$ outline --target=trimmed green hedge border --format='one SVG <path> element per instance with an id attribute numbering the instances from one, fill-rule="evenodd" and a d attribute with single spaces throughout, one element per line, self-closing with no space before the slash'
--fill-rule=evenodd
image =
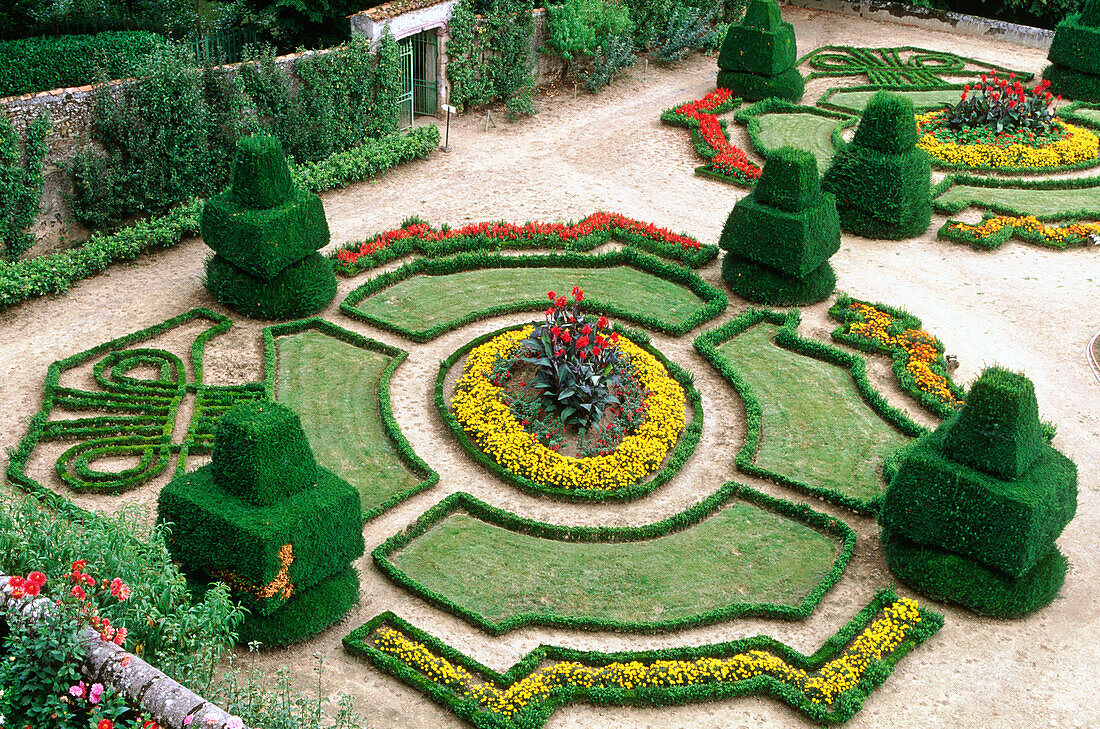
<path id="1" fill-rule="evenodd" d="M 862 115 L 863 108 L 857 109 L 832 102 L 832 98 L 841 92 L 875 91 L 882 90 L 902 93 L 916 91 L 958 90 L 960 95 L 966 84 L 929 85 L 917 85 L 913 86 L 897 85 L 883 85 L 863 84 L 854 86 L 842 87 L 829 87 L 816 102 L 817 107 L 848 115 L 854 114 L 858 117 Z M 917 104 L 914 100 L 914 106 L 918 114 L 944 107 L 929 106 Z"/>
<path id="2" fill-rule="evenodd" d="M 590 490 L 551 488 L 506 469 L 482 451 L 469 437 L 451 411 L 444 390 L 447 373 L 469 351 L 504 332 L 516 329 L 526 325 L 509 326 L 480 336 L 464 345 L 441 362 L 435 386 L 434 401 L 440 416 L 460 444 L 477 463 L 502 479 L 515 485 L 527 493 L 574 501 L 619 501 L 632 500 L 647 495 L 665 483 L 680 470 L 694 451 L 700 437 L 703 423 L 703 410 L 701 397 L 694 385 L 694 375 L 667 359 L 662 353 L 651 345 L 649 337 L 643 332 L 615 325 L 612 329 L 618 331 L 658 360 L 685 390 L 687 401 L 692 410 L 692 417 L 669 455 L 667 464 L 658 470 L 651 479 L 625 488 L 610 490 Z"/>
<path id="3" fill-rule="evenodd" d="M 824 487 L 813 486 L 754 464 L 762 429 L 762 408 L 751 388 L 732 365 L 717 353 L 718 346 L 759 323 L 767 322 L 781 326 L 774 337 L 776 344 L 795 353 L 847 368 L 864 402 L 882 419 L 903 434 L 914 437 L 929 432 L 888 402 L 867 378 L 865 360 L 861 357 L 820 342 L 802 337 L 796 332 L 801 317 L 798 309 L 785 312 L 761 309 L 750 309 L 736 318 L 697 337 L 694 342 L 695 350 L 712 364 L 735 389 L 745 404 L 747 426 L 745 443 L 735 458 L 736 467 L 743 472 L 775 482 L 838 504 L 860 514 L 875 515 L 882 501 L 881 495 L 869 501 L 860 500 Z"/>
<path id="4" fill-rule="evenodd" d="M 1075 124 L 1089 126 L 1095 128 L 1100 128 L 1100 121 L 1094 118 L 1085 117 L 1075 112 L 1079 110 L 1088 110 L 1100 112 L 1100 104 L 1081 101 L 1075 101 L 1059 109 L 1058 116 Z"/>
<path id="5" fill-rule="evenodd" d="M 671 245 L 643 235 L 637 235 L 620 229 L 599 231 L 565 242 L 558 236 L 546 235 L 531 239 L 503 237 L 494 237 L 487 232 L 435 240 L 425 240 L 423 235 L 417 234 L 390 240 L 386 246 L 373 253 L 361 255 L 353 263 L 342 263 L 339 258 L 339 250 L 356 250 L 363 242 L 344 243 L 331 257 L 336 260 L 336 274 L 344 276 L 353 276 L 397 259 L 416 254 L 432 258 L 444 257 L 458 253 L 482 251 L 522 250 L 535 248 L 556 249 L 574 252 L 588 252 L 614 239 L 661 258 L 681 263 L 690 268 L 696 269 L 712 261 L 718 254 L 717 246 L 710 244 L 694 249 Z M 373 242 L 420 223 L 419 218 L 408 221 L 399 229 L 378 234 L 364 242 Z M 566 226 L 578 224 L 571 221 Z"/>
<path id="6" fill-rule="evenodd" d="M 1080 247 L 1089 242 L 1086 238 L 1067 238 L 1061 241 L 1051 240 L 1039 233 L 1022 226 L 1006 225 L 994 233 L 983 237 L 976 237 L 964 230 L 952 226 L 960 221 L 948 220 L 938 230 L 938 238 L 964 243 L 978 250 L 994 250 L 1013 238 L 1038 246 L 1059 250 Z M 985 212 L 982 219 L 982 223 L 992 218 L 998 217 L 996 214 Z"/>
<path id="7" fill-rule="evenodd" d="M 874 57 L 874 52 L 881 52 L 884 57 L 886 52 L 895 57 L 905 52 L 954 57 L 964 62 L 963 70 L 948 72 L 952 76 L 976 77 L 992 71 L 1005 74 L 1015 73 L 1017 81 L 1026 82 L 1034 78 L 1034 74 L 1001 66 L 984 61 L 948 52 L 908 46 L 887 48 L 840 45 L 826 45 L 816 48 L 797 60 L 796 67 L 808 62 L 813 66 L 814 56 L 826 52 L 847 52 L 856 57 L 863 56 L 870 56 L 871 65 L 863 66 L 852 66 L 852 70 L 842 70 L 828 71 L 814 70 L 806 76 L 806 81 L 824 77 L 843 77 L 866 75 L 868 68 L 880 69 L 885 72 L 913 70 L 917 69 L 902 65 L 899 58 L 899 66 L 884 66 L 881 58 Z M 888 87 L 917 89 L 931 87 L 926 84 L 906 84 L 899 83 L 890 85 L 882 84 L 871 84 L 874 88 L 879 89 Z M 965 70 L 965 62 L 981 67 L 970 71 Z M 928 70 L 935 74 L 938 69 L 933 67 Z"/>
<path id="8" fill-rule="evenodd" d="M 760 115 L 772 114 L 804 113 L 822 117 L 836 119 L 838 123 L 832 130 L 831 138 L 834 149 L 839 149 L 844 145 L 843 130 L 858 123 L 860 117 L 845 113 L 825 110 L 811 106 L 796 104 L 777 98 L 768 98 L 737 111 L 733 119 L 746 127 L 751 144 L 757 153 L 763 155 L 769 150 L 760 140 Z"/>
<path id="9" fill-rule="evenodd" d="M 181 204 L 165 215 L 148 219 L 114 233 L 95 233 L 81 246 L 56 254 L 50 254 L 13 262 L 0 261 L 0 310 L 36 296 L 65 292 L 78 281 L 100 272 L 116 261 L 136 258 L 138 254 L 157 248 L 171 248 L 184 239 L 198 235 L 203 200 L 193 199 Z M 381 173 L 390 166 L 426 156 L 439 144 L 439 130 L 431 125 L 417 128 L 404 135 L 393 135 L 369 142 L 316 163 L 291 166 L 292 177 L 300 187 L 315 192 L 342 186 Z"/>
<path id="10" fill-rule="evenodd" d="M 417 258 L 396 269 L 371 279 L 349 293 L 340 306 L 341 312 L 350 317 L 399 335 L 418 343 L 429 341 L 444 333 L 478 320 L 524 311 L 542 311 L 546 305 L 545 296 L 511 304 L 503 304 L 471 312 L 457 320 L 442 323 L 420 330 L 413 330 L 387 322 L 362 312 L 356 308 L 363 300 L 389 286 L 418 275 L 442 275 L 482 268 L 528 268 L 553 267 L 598 268 L 625 265 L 681 285 L 703 300 L 704 306 L 683 324 L 669 325 L 651 316 L 633 313 L 611 302 L 600 302 L 597 298 L 585 299 L 589 310 L 627 320 L 642 326 L 674 336 L 680 336 L 721 314 L 728 306 L 728 297 L 723 291 L 706 282 L 693 271 L 629 248 L 597 255 L 588 255 L 571 252 L 515 256 L 506 256 L 485 251 L 461 253 L 443 258 Z"/>
<path id="11" fill-rule="evenodd" d="M 1061 220 L 1100 219 L 1100 176 L 1046 180 L 1011 180 L 962 174 L 948 175 L 932 189 L 933 207 L 935 212 L 946 215 L 956 214 L 968 207 L 972 206 L 1006 215 L 1023 216 L 1034 214 L 1030 211 L 1018 209 L 997 203 L 990 203 L 973 197 L 960 203 L 946 203 L 937 199 L 956 184 L 978 187 L 1010 189 L 1045 190 L 1053 191 L 1068 189 L 1086 189 L 1097 188 L 1097 207 L 1093 209 L 1085 209 L 1057 215 L 1036 215 L 1038 219 L 1046 221 Z"/>
<path id="12" fill-rule="evenodd" d="M 125 415 L 106 415 L 75 419 L 71 430 L 61 421 L 50 421 L 49 416 L 55 406 L 77 409 L 92 407 L 103 409 L 103 394 L 60 387 L 59 382 L 62 372 L 82 364 L 100 355 L 159 335 L 175 327 L 199 319 L 209 320 L 214 325 L 199 334 L 191 345 L 191 358 L 195 381 L 186 383 L 186 390 L 181 388 L 166 406 L 160 402 L 161 409 L 167 408 L 163 426 L 153 422 L 138 425 L 154 440 L 147 445 L 157 451 L 152 469 L 144 472 L 143 481 L 166 469 L 171 451 L 179 451 L 176 475 L 183 472 L 190 449 L 205 450 L 212 447 L 214 422 L 217 416 L 239 399 L 263 396 L 259 383 L 233 387 L 209 386 L 202 383 L 204 346 L 208 340 L 228 330 L 232 323 L 227 317 L 202 308 L 196 308 L 161 323 L 117 338 L 52 363 L 47 371 L 42 408 L 29 420 L 27 433 L 11 453 L 6 473 L 8 480 L 41 500 L 51 508 L 74 518 L 86 518 L 91 514 L 26 474 L 26 464 L 40 441 L 53 438 L 94 436 L 132 421 L 124 421 Z M 189 430 L 180 445 L 170 444 L 176 406 L 186 392 L 196 393 L 196 405 Z M 104 480 L 97 491 L 115 493 L 135 485 L 137 480 L 127 475 L 117 485 Z M 114 404 L 139 413 L 149 406 L 115 399 Z M 108 446 L 118 448 L 124 445 L 116 440 Z M 185 382 L 187 373 L 179 372 Z M 216 413 L 212 418 L 207 411 Z"/>
<path id="13" fill-rule="evenodd" d="M 892 368 L 899 385 L 928 411 L 941 418 L 946 418 L 958 411 L 935 396 L 920 389 L 911 373 L 907 370 L 908 354 L 902 347 L 886 348 L 867 338 L 848 333 L 849 325 L 854 322 L 863 322 L 863 317 L 848 308 L 853 303 L 861 303 L 869 305 L 894 317 L 896 321 L 891 326 L 891 333 L 899 334 L 908 329 L 923 329 L 921 321 L 915 316 L 903 310 L 879 303 L 870 303 L 841 294 L 827 312 L 830 317 L 842 324 L 830 334 L 832 339 L 862 351 L 874 354 L 888 354 L 892 356 Z M 965 391 L 953 381 L 947 371 L 943 342 L 934 337 L 938 354 L 936 360 L 930 367 L 937 374 L 943 376 L 954 396 L 961 401 L 965 398 Z"/>
<path id="14" fill-rule="evenodd" d="M 636 527 L 573 527 L 553 525 L 524 518 L 481 501 L 464 492 L 454 493 L 422 514 L 414 523 L 373 550 L 372 557 L 379 570 L 394 583 L 432 604 L 461 618 L 483 631 L 497 635 L 528 625 L 631 632 L 661 632 L 685 629 L 745 617 L 760 617 L 800 620 L 809 616 L 824 596 L 841 577 L 855 548 L 856 535 L 843 521 L 813 510 L 809 507 L 773 497 L 736 482 L 729 482 L 705 500 L 664 520 Z M 574 618 L 528 613 L 496 622 L 464 608 L 417 582 L 394 564 L 389 558 L 452 513 L 465 512 L 479 520 L 504 529 L 540 538 L 560 541 L 610 543 L 646 541 L 687 530 L 714 515 L 737 498 L 806 525 L 840 540 L 843 546 L 831 569 L 798 606 L 766 603 L 733 603 L 694 617 L 640 622 L 610 619 Z"/>
<path id="15" fill-rule="evenodd" d="M 391 627 L 483 680 L 506 688 L 531 673 L 546 661 L 573 661 L 597 666 L 619 661 L 695 660 L 706 657 L 720 658 L 751 650 L 767 651 L 808 672 L 816 671 L 842 653 L 843 649 L 897 597 L 891 589 L 882 590 L 845 625 L 808 656 L 768 636 L 756 636 L 734 641 L 701 646 L 609 653 L 541 645 L 503 673 L 497 672 L 387 611 L 343 637 L 344 649 L 423 693 L 434 702 L 476 726 L 497 729 L 539 729 L 562 705 L 582 701 L 597 705 L 666 706 L 727 699 L 756 694 L 775 697 L 819 724 L 842 724 L 860 710 L 870 693 L 887 679 L 898 661 L 937 632 L 944 622 L 942 615 L 919 606 L 921 619 L 910 636 L 899 647 L 864 672 L 857 685 L 837 698 L 831 710 L 812 702 L 791 686 L 765 674 L 734 683 L 702 683 L 689 686 L 586 689 L 582 687 L 556 691 L 546 701 L 531 704 L 524 712 L 510 719 L 501 719 L 480 707 L 475 700 L 466 699 L 395 657 L 379 651 L 370 641 L 370 635 L 380 627 Z"/>
<path id="16" fill-rule="evenodd" d="M 274 387 L 277 365 L 277 353 L 275 345 L 275 337 L 293 334 L 312 329 L 354 346 L 389 356 L 391 360 L 382 373 L 379 385 L 379 407 L 385 435 L 391 440 L 402 463 L 421 479 L 419 483 L 394 495 L 378 506 L 363 513 L 364 522 L 369 521 L 402 501 L 435 485 L 439 480 L 439 475 L 415 453 L 411 445 L 400 429 L 393 414 L 390 392 L 390 381 L 395 370 L 409 356 L 407 351 L 366 337 L 343 328 L 324 319 L 313 317 L 305 319 L 264 327 L 265 372 L 264 391 L 267 398 L 274 401 Z"/>

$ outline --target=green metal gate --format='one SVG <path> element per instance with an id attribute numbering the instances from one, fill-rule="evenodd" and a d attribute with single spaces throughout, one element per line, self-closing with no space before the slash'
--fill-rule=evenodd
<path id="1" fill-rule="evenodd" d="M 400 50 L 400 69 L 401 91 L 398 101 L 398 115 L 399 127 L 403 129 L 412 126 L 414 110 L 413 99 L 414 95 L 413 90 L 413 50 L 412 43 L 408 40 L 404 40 L 399 44 Z"/>

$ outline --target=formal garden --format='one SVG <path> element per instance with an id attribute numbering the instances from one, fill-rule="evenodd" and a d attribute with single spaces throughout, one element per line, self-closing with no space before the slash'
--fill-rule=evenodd
<path id="1" fill-rule="evenodd" d="M 399 129 L 401 46 L 387 30 L 376 47 L 359 39 L 291 62 L 275 55 L 287 37 L 333 44 L 322 21 L 254 17 L 272 43 L 238 65 L 198 69 L 168 28 L 144 27 L 138 83 L 96 86 L 89 144 L 44 167 L 57 138 L 49 113 L 0 125 L 0 327 L 6 486 L 0 499 L 0 682 L 0 726 L 40 729 L 480 727 L 940 727 L 1094 727 L 1097 647 L 1100 385 L 1096 248 L 1100 238 L 1100 1 L 1073 7 L 1043 48 L 754 0 L 714 6 L 576 1 L 546 11 L 548 47 L 566 80 L 536 87 L 527 7 L 461 2 L 451 16 L 450 98 L 467 112 L 448 120 L 447 152 L 434 118 Z M 64 179 L 78 240 L 44 246 L 36 237 L 45 174 Z M 99 62 L 66 73 L 109 75 Z"/>

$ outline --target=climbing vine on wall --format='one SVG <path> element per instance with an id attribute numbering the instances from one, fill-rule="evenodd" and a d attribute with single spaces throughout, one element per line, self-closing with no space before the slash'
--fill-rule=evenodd
<path id="1" fill-rule="evenodd" d="M 448 45 L 448 76 L 451 86 L 450 103 L 464 107 L 480 105 L 496 100 L 504 101 L 507 105 L 509 119 L 534 112 L 531 99 L 534 83 L 533 71 L 534 59 L 532 40 L 534 29 L 532 14 L 533 0 L 492 0 L 484 5 L 484 15 L 477 16 L 474 0 L 462 0 L 456 6 L 449 24 L 450 38 Z"/>

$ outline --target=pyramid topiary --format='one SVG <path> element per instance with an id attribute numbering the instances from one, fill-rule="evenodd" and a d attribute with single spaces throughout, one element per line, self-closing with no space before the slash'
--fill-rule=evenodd
<path id="1" fill-rule="evenodd" d="M 736 96 L 751 100 L 776 97 L 792 101 L 799 101 L 804 93 L 804 80 L 796 68 L 797 50 L 793 25 L 782 20 L 779 8 L 775 0 L 750 0 L 743 19 L 739 24 L 731 25 L 724 39 L 718 59 L 719 70 L 717 86 L 731 90 Z"/>
<path id="2" fill-rule="evenodd" d="M 193 583 L 226 582 L 233 596 L 251 611 L 239 630 L 240 642 L 258 640 L 269 646 L 293 643 L 312 636 L 342 616 L 358 597 L 358 581 L 349 565 L 364 552 L 360 498 L 355 489 L 334 474 L 316 464 L 297 415 L 278 403 L 263 401 L 237 405 L 218 421 L 211 464 L 171 480 L 158 497 L 158 521 L 172 523 L 169 545 L 173 558 L 181 562 Z"/>
<path id="3" fill-rule="evenodd" d="M 1054 598 L 1064 579 L 1065 564 L 1054 543 L 1076 512 L 1077 476 L 1075 464 L 1042 439 L 1033 386 L 1023 375 L 989 367 L 974 384 L 960 412 L 945 421 L 939 428 L 908 445 L 902 454 L 879 515 L 889 564 L 900 579 L 936 598 L 956 602 L 984 614 L 1014 616 L 1040 608 Z"/>
<path id="4" fill-rule="evenodd" d="M 1043 71 L 1043 76 L 1050 81 L 1052 91 L 1072 98 L 1100 103 L 1100 0 L 1089 0 L 1081 13 L 1070 15 L 1057 26 L 1048 55 L 1051 64 Z"/>
<path id="5" fill-rule="evenodd" d="M 206 201 L 202 212 L 201 230 L 204 240 L 217 254 L 207 263 L 206 286 L 219 302 L 247 316 L 269 319 L 292 318 L 315 312 L 330 303 L 337 290 L 331 264 L 315 252 L 329 241 L 329 232 L 321 200 L 317 195 L 294 188 L 280 142 L 274 137 L 257 135 L 240 139 L 233 167 L 233 183 L 227 191 Z"/>
<path id="6" fill-rule="evenodd" d="M 902 239 L 919 235 L 927 229 L 931 220 L 930 161 L 926 153 L 914 145 L 918 138 L 912 101 L 881 90 L 868 101 L 852 141 L 836 153 L 822 180 L 822 189 L 835 194 L 842 228 L 847 232 L 869 238 Z"/>
<path id="7" fill-rule="evenodd" d="M 792 148 L 780 148 L 768 154 L 764 168 L 755 188 L 737 203 L 727 219 L 718 245 L 727 252 L 723 264 L 723 277 L 731 288 L 744 298 L 773 305 L 804 304 L 822 300 L 832 293 L 836 277 L 827 259 L 839 249 L 840 229 L 834 196 L 821 191 L 815 157 L 809 152 Z"/>

